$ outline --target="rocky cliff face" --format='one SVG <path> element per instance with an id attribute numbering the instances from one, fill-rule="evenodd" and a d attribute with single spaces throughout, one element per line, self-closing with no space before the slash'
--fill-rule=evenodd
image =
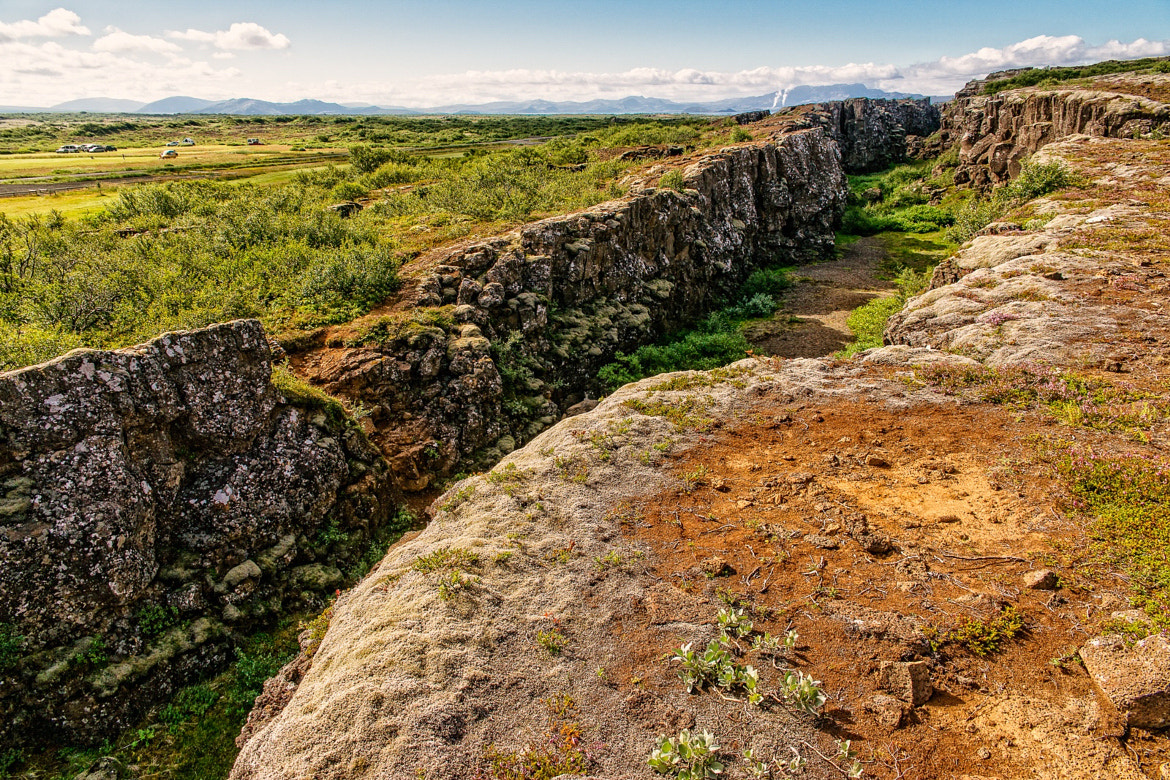
<path id="1" fill-rule="evenodd" d="M 300 367 L 332 393 L 355 399 L 373 409 L 380 442 L 405 488 L 422 489 L 432 476 L 476 454 L 487 465 L 553 423 L 564 409 L 598 388 L 595 372 L 620 350 L 629 350 L 701 314 L 761 265 L 810 261 L 832 250 L 834 223 L 844 206 L 845 186 L 837 145 L 820 129 L 786 134 L 774 143 L 729 148 L 693 161 L 684 171 L 685 190 L 641 188 L 626 200 L 527 225 L 520 231 L 456 251 L 429 268 L 417 284 L 414 308 L 371 325 L 363 347 L 320 356 Z"/>
<path id="2" fill-rule="evenodd" d="M 1082 134 L 1097 137 L 1128 138 L 1155 133 L 1170 134 L 1170 106 L 1161 100 L 1144 96 L 1160 92 L 1149 87 L 1170 84 L 1170 76 L 1159 74 L 1133 78 L 1114 78 L 1100 85 L 1011 90 L 992 95 L 982 95 L 983 82 L 972 82 L 945 106 L 942 125 L 944 143 L 959 146 L 959 164 L 954 182 L 983 188 L 1004 182 L 1019 173 L 1023 160 L 1049 143 L 1073 135 Z M 992 74 L 999 77 L 1011 74 Z"/>
<path id="3" fill-rule="evenodd" d="M 847 100 L 798 107 L 794 112 L 804 115 L 808 124 L 821 126 L 837 143 L 841 151 L 842 164 L 848 173 L 862 173 L 883 169 L 907 159 L 921 146 L 922 140 L 940 128 L 940 110 L 927 99 L 911 99 L 899 100 L 855 98 Z"/>
<path id="4" fill-rule="evenodd" d="M 0 625 L 8 641 L 0 673 L 0 740 L 84 740 L 116 732 L 174 689 L 225 663 L 238 632 L 344 584 L 343 568 L 365 549 L 363 543 L 392 513 L 386 463 L 355 426 L 332 412 L 289 400 L 272 382 L 271 352 L 259 322 L 239 321 L 192 332 L 169 334 L 138 347 L 114 352 L 77 351 L 46 364 L 0 375 Z"/>

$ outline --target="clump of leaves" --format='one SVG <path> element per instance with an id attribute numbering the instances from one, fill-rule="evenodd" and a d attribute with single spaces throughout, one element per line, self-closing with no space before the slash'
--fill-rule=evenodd
<path id="1" fill-rule="evenodd" d="M 156 637 L 177 623 L 179 614 L 176 607 L 157 604 L 144 607 L 137 612 L 136 617 L 139 628 L 146 637 Z"/>
<path id="2" fill-rule="evenodd" d="M 1006 605 L 996 617 L 985 620 L 964 618 L 956 628 L 943 631 L 930 627 L 924 632 L 931 644 L 932 648 L 936 650 L 949 643 L 962 645 L 976 656 L 984 657 L 1000 650 L 1004 642 L 1011 640 L 1024 630 L 1025 615 L 1015 605 Z"/>
<path id="3" fill-rule="evenodd" d="M 17 633 L 16 627 L 9 623 L 0 623 L 0 672 L 6 671 L 16 666 L 22 656 L 24 644 L 24 637 Z"/>
<path id="4" fill-rule="evenodd" d="M 416 572 L 427 573 L 444 569 L 470 569 L 479 564 L 479 555 L 465 548 L 442 547 L 428 554 L 420 556 L 414 561 L 411 568 Z"/>
<path id="5" fill-rule="evenodd" d="M 780 693 L 782 698 L 788 703 L 809 714 L 816 715 L 828 699 L 820 687 L 820 683 L 810 675 L 806 676 L 802 671 L 789 671 L 781 682 Z"/>
<path id="6" fill-rule="evenodd" d="M 685 188 L 684 179 L 681 170 L 676 168 L 669 171 L 660 178 L 659 183 L 659 188 L 670 189 L 679 192 L 683 192 Z"/>
<path id="7" fill-rule="evenodd" d="M 722 774 L 724 770 L 724 764 L 719 761 L 720 746 L 711 732 L 705 730 L 701 732 L 692 732 L 684 728 L 676 737 L 659 736 L 657 745 L 648 760 L 650 767 L 660 774 L 670 775 L 681 780 L 702 780 Z"/>
<path id="8" fill-rule="evenodd" d="M 538 631 L 536 639 L 539 644 L 551 655 L 559 655 L 567 645 L 569 639 L 558 627 L 554 626 L 548 629 L 542 629 Z"/>

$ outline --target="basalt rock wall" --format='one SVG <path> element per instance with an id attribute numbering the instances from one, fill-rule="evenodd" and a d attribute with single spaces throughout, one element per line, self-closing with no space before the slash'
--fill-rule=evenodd
<path id="1" fill-rule="evenodd" d="M 846 191 L 838 147 L 824 131 L 813 129 L 780 134 L 770 143 L 728 148 L 695 160 L 684 169 L 682 189 L 637 187 L 627 199 L 528 225 L 517 232 L 462 249 L 442 259 L 418 280 L 414 307 L 377 323 L 334 361 L 311 375 L 331 392 L 359 401 L 373 410 L 378 440 L 405 488 L 423 489 L 433 474 L 451 470 L 474 454 L 486 465 L 551 425 L 567 407 L 600 390 L 596 372 L 620 350 L 628 351 L 698 317 L 761 265 L 812 261 L 832 251 L 834 224 L 844 207 Z"/>
<path id="2" fill-rule="evenodd" d="M 1157 133 L 1170 133 L 1170 107 L 1164 102 L 1129 92 L 1069 87 L 1017 89 L 990 95 L 982 94 L 983 80 L 968 84 L 944 109 L 942 123 L 942 140 L 947 146 L 958 144 L 959 164 L 955 174 L 955 184 L 967 184 L 982 189 L 1005 182 L 1018 174 L 1025 159 L 1049 143 L 1074 135 L 1085 134 L 1093 137 L 1130 138 Z M 1155 74 L 1143 78 L 1143 82 L 1170 82 L 1170 76 Z M 1124 90 L 1127 86 L 1127 78 L 1117 78 L 1110 86 Z M 1143 83 L 1141 90 L 1149 92 L 1149 85 Z"/>
<path id="3" fill-rule="evenodd" d="M 798 107 L 811 124 L 820 125 L 837 143 L 841 151 L 843 168 L 850 173 L 863 173 L 881 170 L 915 156 L 923 145 L 923 140 L 940 129 L 940 110 L 927 99 L 903 99 L 899 100 L 855 98 L 846 100 Z"/>
<path id="4" fill-rule="evenodd" d="M 239 635 L 281 612 L 309 605 L 346 581 L 345 569 L 365 550 L 365 542 L 392 512 L 387 465 L 357 427 L 334 409 L 295 402 L 273 384 L 270 348 L 258 321 L 236 321 L 193 332 L 167 334 L 139 347 L 111 352 L 80 350 L 48 363 L 0 375 L 0 743 L 83 741 L 116 733 L 173 690 L 225 664 Z"/>

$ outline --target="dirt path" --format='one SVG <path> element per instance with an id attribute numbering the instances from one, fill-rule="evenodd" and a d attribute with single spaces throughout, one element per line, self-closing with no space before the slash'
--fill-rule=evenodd
<path id="1" fill-rule="evenodd" d="M 861 238 L 844 249 L 839 259 L 800 267 L 796 273 L 799 282 L 785 294 L 782 309 L 771 320 L 749 326 L 745 333 L 757 353 L 786 358 L 805 358 L 820 357 L 834 353 L 853 341 L 854 337 L 846 322 L 850 312 L 874 298 L 892 294 L 893 282 L 877 279 L 879 268 L 889 251 L 880 236 Z"/>

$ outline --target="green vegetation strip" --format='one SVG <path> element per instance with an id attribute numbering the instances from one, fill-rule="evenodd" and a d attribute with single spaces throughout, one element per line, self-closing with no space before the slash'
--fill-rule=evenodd
<path id="1" fill-rule="evenodd" d="M 1084 66 L 1044 68 L 1030 69 L 1014 76 L 989 82 L 983 87 L 983 94 L 991 95 L 1006 90 L 1035 86 L 1044 87 L 1053 86 L 1069 81 L 1119 73 L 1170 73 L 1170 61 L 1166 58 L 1145 58 L 1126 61 L 1112 60 Z"/>
<path id="2" fill-rule="evenodd" d="M 613 362 L 601 368 L 598 375 L 603 385 L 611 389 L 648 376 L 684 370 L 710 370 L 744 358 L 751 347 L 743 331 L 751 322 L 771 316 L 780 307 L 779 298 L 793 283 L 789 268 L 760 269 L 751 274 L 733 297 L 734 302 L 709 315 L 691 328 L 674 333 L 654 345 L 642 346 L 630 354 L 618 353 Z"/>

